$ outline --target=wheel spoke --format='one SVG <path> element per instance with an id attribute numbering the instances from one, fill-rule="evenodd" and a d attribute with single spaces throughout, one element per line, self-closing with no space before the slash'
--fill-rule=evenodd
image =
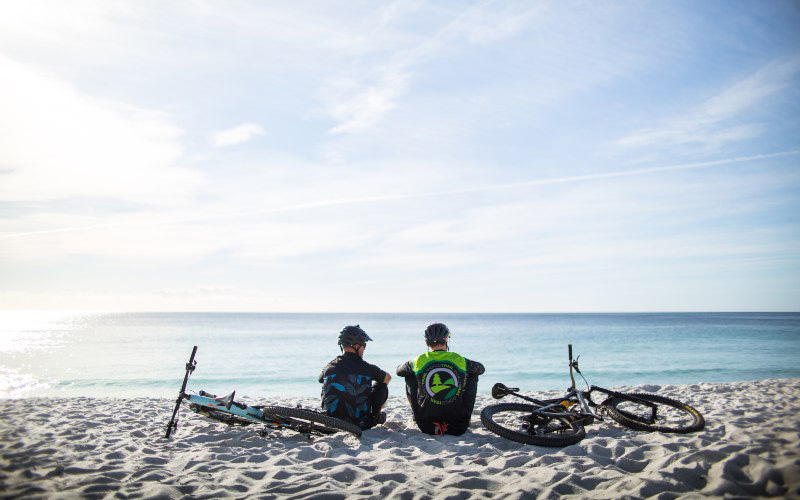
<path id="1" fill-rule="evenodd" d="M 585 431 L 582 425 L 572 415 L 565 412 L 563 417 L 540 413 L 538 407 L 533 405 L 513 403 L 502 403 L 485 407 L 481 414 L 481 421 L 487 429 L 503 437 L 524 443 L 545 446 L 566 446 L 576 443 L 585 436 Z"/>
<path id="2" fill-rule="evenodd" d="M 683 403 L 663 396 L 650 394 L 630 394 L 619 397 L 611 397 L 604 403 L 610 416 L 620 423 L 633 429 L 640 430 L 683 433 L 696 431 L 702 429 L 704 425 L 704 420 L 701 414 L 693 408 Z"/>

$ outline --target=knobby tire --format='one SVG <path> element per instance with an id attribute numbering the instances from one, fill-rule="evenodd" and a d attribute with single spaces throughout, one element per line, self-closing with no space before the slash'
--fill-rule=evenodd
<path id="1" fill-rule="evenodd" d="M 550 419 L 554 425 L 565 425 L 568 429 L 557 433 L 538 435 L 529 433 L 520 423 L 513 428 L 501 424 L 495 421 L 496 417 L 500 414 L 514 412 L 519 413 L 520 417 L 531 414 L 540 408 L 534 405 L 518 403 L 501 403 L 485 407 L 481 413 L 481 422 L 490 431 L 504 438 L 527 444 L 549 447 L 565 447 L 576 443 L 585 437 L 585 428 L 579 423 L 574 421 L 574 417 L 565 413 L 564 417 L 554 417 Z"/>
<path id="2" fill-rule="evenodd" d="M 626 399 L 612 396 L 600 405 L 605 407 L 609 415 L 620 424 L 635 430 L 648 431 L 656 431 L 668 433 L 690 433 L 704 429 L 704 417 L 694 408 L 687 404 L 660 395 L 640 393 L 632 393 L 627 395 L 642 399 L 657 404 L 657 418 L 659 413 L 666 413 L 665 407 L 674 408 L 684 420 L 677 424 L 647 423 L 642 416 L 650 414 L 650 409 L 643 405 L 638 405 L 639 415 L 621 408 L 626 405 L 630 407 L 635 404 Z"/>
<path id="3" fill-rule="evenodd" d="M 268 419 L 272 416 L 281 417 L 282 420 L 287 420 L 294 430 L 306 428 L 314 432 L 324 434 L 330 434 L 341 431 L 351 433 L 357 437 L 361 436 L 362 432 L 361 428 L 357 425 L 337 418 L 322 414 L 315 411 L 301 408 L 292 408 L 276 406 L 265 406 L 262 410 L 266 419 Z"/>

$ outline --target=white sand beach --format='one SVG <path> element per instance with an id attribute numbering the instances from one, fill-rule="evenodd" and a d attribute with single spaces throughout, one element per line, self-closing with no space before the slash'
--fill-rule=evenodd
<path id="1" fill-rule="evenodd" d="M 800 378 L 739 383 L 647 386 L 623 389 L 656 392 L 690 403 L 705 415 L 706 429 L 686 435 L 635 432 L 609 420 L 587 427 L 587 438 L 562 450 L 519 444 L 490 433 L 480 425 L 479 410 L 494 401 L 487 395 L 479 396 L 472 427 L 464 436 L 433 437 L 417 431 L 399 384 L 391 384 L 387 424 L 364 433 L 361 439 L 343 434 L 309 440 L 290 432 L 264 439 L 250 428 L 232 428 L 203 419 L 183 407 L 179 429 L 169 441 L 163 437 L 173 401 L 161 399 L 32 398 L 0 401 L 0 496 L 7 498 L 109 497 L 214 498 L 222 497 L 289 498 L 527 498 L 584 497 L 599 498 L 800 497 Z M 316 407 L 317 400 L 284 398 L 270 403 Z M 556 393 L 530 393 L 541 397 Z"/>

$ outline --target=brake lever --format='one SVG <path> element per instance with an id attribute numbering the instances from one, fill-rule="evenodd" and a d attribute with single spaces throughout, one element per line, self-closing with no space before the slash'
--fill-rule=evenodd
<path id="1" fill-rule="evenodd" d="M 581 373 L 579 367 L 579 361 L 580 355 L 578 355 L 575 360 L 571 363 L 571 365 L 575 370 L 576 372 L 580 374 Z"/>

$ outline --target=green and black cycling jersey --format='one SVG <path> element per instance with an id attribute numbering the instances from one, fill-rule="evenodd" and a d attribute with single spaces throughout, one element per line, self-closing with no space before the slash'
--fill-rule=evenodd
<path id="1" fill-rule="evenodd" d="M 467 385 L 470 378 L 475 379 L 486 371 L 481 363 L 467 359 L 457 353 L 446 351 L 432 351 L 423 354 L 397 368 L 397 374 L 406 378 L 408 386 L 416 388 L 416 394 L 408 394 L 416 400 L 411 401 L 415 419 L 418 423 L 425 422 L 446 422 L 456 424 L 468 424 L 470 419 L 476 395 L 468 392 L 476 391 L 477 383 Z"/>
<path id="2" fill-rule="evenodd" d="M 328 415 L 354 423 L 364 429 L 374 426 L 374 411 L 370 397 L 373 381 L 382 384 L 386 377 L 386 373 L 376 366 L 368 363 L 355 353 L 346 352 L 328 363 L 320 375 L 319 382 L 323 384 L 321 393 L 322 401 L 322 407 Z"/>

